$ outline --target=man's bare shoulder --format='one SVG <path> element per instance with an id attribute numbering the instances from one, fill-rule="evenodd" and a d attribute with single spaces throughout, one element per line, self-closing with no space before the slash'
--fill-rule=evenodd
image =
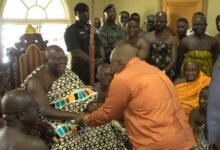
<path id="1" fill-rule="evenodd" d="M 149 42 L 145 40 L 143 39 L 145 38 L 139 37 L 137 44 L 138 45 L 149 44 Z"/>
<path id="2" fill-rule="evenodd" d="M 152 32 L 148 32 L 141 37 L 146 41 L 151 42 L 155 37 L 155 32 L 153 30 Z"/>
<path id="3" fill-rule="evenodd" d="M 44 76 L 42 72 L 37 72 L 39 73 L 35 74 L 29 79 L 28 84 L 33 83 L 41 84 L 44 80 Z"/>
<path id="4" fill-rule="evenodd" d="M 50 85 L 50 80 L 47 74 L 48 73 L 43 72 L 45 71 L 41 71 L 37 73 L 32 76 L 29 80 L 27 85 L 27 89 L 37 90 L 42 89 L 47 90 L 49 85 Z"/>

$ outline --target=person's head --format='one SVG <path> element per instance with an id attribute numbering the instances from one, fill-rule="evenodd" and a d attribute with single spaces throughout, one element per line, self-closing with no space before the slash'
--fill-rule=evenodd
<path id="1" fill-rule="evenodd" d="M 6 125 L 10 124 L 10 122 L 14 122 L 16 120 L 20 121 L 24 126 L 28 127 L 36 123 L 36 122 L 38 118 L 38 113 L 39 109 L 36 103 L 34 98 L 31 94 L 24 90 L 20 90 L 16 89 L 8 92 L 4 95 L 1 101 L 1 107 L 3 115 L 3 119 L 6 121 Z"/>
<path id="2" fill-rule="evenodd" d="M 94 25 L 97 31 L 101 26 L 101 22 L 99 18 L 95 17 L 94 20 Z"/>
<path id="3" fill-rule="evenodd" d="M 116 10 L 114 5 L 112 4 L 110 4 L 106 6 L 103 11 L 104 17 L 106 22 L 109 22 L 114 23 L 116 19 Z"/>
<path id="4" fill-rule="evenodd" d="M 126 30 L 129 37 L 133 37 L 138 36 L 139 32 L 139 25 L 138 21 L 134 18 L 130 18 L 126 26 Z"/>
<path id="5" fill-rule="evenodd" d="M 167 20 L 167 16 L 166 12 L 159 11 L 161 12 L 157 12 L 155 16 L 155 31 L 157 32 L 161 32 L 166 28 Z"/>
<path id="6" fill-rule="evenodd" d="M 195 35 L 196 35 L 200 36 L 205 34 L 206 29 L 207 25 L 207 23 L 206 19 L 204 15 L 197 13 L 199 14 L 195 14 L 193 17 L 192 22 L 192 28 L 195 33 Z"/>
<path id="7" fill-rule="evenodd" d="M 124 27 L 125 27 L 128 21 L 129 21 L 130 15 L 127 11 L 121 11 L 119 14 L 119 24 Z"/>
<path id="8" fill-rule="evenodd" d="M 132 18 L 136 20 L 137 20 L 138 24 L 140 24 L 140 19 L 141 21 L 140 15 L 137 13 L 132 13 L 130 17 L 131 18 Z"/>
<path id="9" fill-rule="evenodd" d="M 63 74 L 65 71 L 67 63 L 67 59 L 64 52 L 61 47 L 60 47 L 56 45 L 52 45 L 50 46 L 49 46 L 45 49 L 46 63 L 47 66 L 50 71 L 56 76 Z"/>
<path id="10" fill-rule="evenodd" d="M 113 72 L 120 72 L 127 64 L 131 59 L 135 57 L 137 52 L 136 53 L 136 48 L 135 48 L 130 44 L 127 42 L 123 42 L 121 43 L 113 49 L 112 54 L 111 52 L 110 60 L 113 70 Z"/>
<path id="11" fill-rule="evenodd" d="M 185 61 L 184 68 L 184 76 L 187 82 L 191 82 L 195 80 L 199 77 L 199 73 L 200 71 L 198 66 L 197 63 L 193 62 L 195 61 L 190 60 L 186 62 Z"/>
<path id="12" fill-rule="evenodd" d="M 200 91 L 199 98 L 199 105 L 201 109 L 206 110 L 207 110 L 208 98 L 208 88 L 210 87 L 207 86 L 205 87 Z"/>
<path id="13" fill-rule="evenodd" d="M 216 18 L 216 27 L 219 33 L 220 31 L 220 16 L 219 14 Z"/>
<path id="14" fill-rule="evenodd" d="M 183 37 L 186 36 L 187 31 L 188 27 L 188 20 L 185 18 L 179 18 L 176 23 L 176 32 L 179 37 Z"/>
<path id="15" fill-rule="evenodd" d="M 195 12 L 192 17 L 192 18 L 196 16 L 206 16 L 201 12 Z"/>
<path id="16" fill-rule="evenodd" d="M 144 23 L 146 27 L 147 32 L 150 32 L 154 30 L 155 26 L 155 16 L 153 15 L 148 15 L 145 20 Z"/>
<path id="17" fill-rule="evenodd" d="M 100 64 L 97 69 L 96 77 L 102 85 L 108 87 L 110 84 L 112 80 L 113 76 L 114 72 L 113 74 L 112 66 L 110 64 L 104 63 L 102 64 Z"/>
<path id="18" fill-rule="evenodd" d="M 74 11 L 75 15 L 77 21 L 80 21 L 84 23 L 87 23 L 89 19 L 89 9 L 88 5 L 87 5 L 84 3 L 79 3 L 74 7 Z"/>

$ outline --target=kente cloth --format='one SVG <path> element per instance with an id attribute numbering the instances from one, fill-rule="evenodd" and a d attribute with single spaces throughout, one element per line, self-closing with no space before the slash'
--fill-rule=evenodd
<path id="1" fill-rule="evenodd" d="M 206 75 L 211 76 L 214 63 L 213 56 L 210 51 L 204 50 L 192 50 L 194 51 L 190 51 L 185 54 L 184 53 L 184 57 L 181 67 L 181 76 L 183 76 L 184 65 L 187 61 L 192 60 L 196 63 L 198 64 L 200 70 L 204 72 Z"/>
<path id="2" fill-rule="evenodd" d="M 207 116 L 208 135 L 208 140 L 209 144 L 215 144 L 220 141 L 220 103 L 220 58 L 219 56 L 215 64 L 212 75 L 212 79 L 211 83 L 209 87 L 208 101 Z"/>
<path id="3" fill-rule="evenodd" d="M 211 78 L 203 73 L 201 70 L 199 76 L 195 81 L 190 82 L 186 82 L 175 85 L 177 92 L 178 95 L 183 108 L 184 108 L 185 113 L 187 116 L 188 119 L 189 115 L 194 108 L 198 107 L 199 97 L 200 92 L 204 87 L 208 86 L 211 80 Z"/>
<path id="4" fill-rule="evenodd" d="M 125 130 L 113 122 L 95 128 L 87 127 L 79 127 L 75 124 L 74 120 L 53 120 L 41 115 L 40 114 L 40 118 L 45 122 L 49 124 L 54 128 L 56 133 L 55 138 L 54 136 L 55 141 L 52 145 L 52 150 L 114 150 L 112 149 L 119 150 L 124 150 L 124 144 L 127 139 L 125 135 Z M 91 102 L 95 101 L 97 96 L 97 92 L 89 86 L 85 86 L 73 72 L 67 69 L 66 69 L 65 73 L 61 76 L 52 84 L 50 89 L 47 94 L 50 100 L 50 105 L 55 108 L 63 111 L 74 112 L 78 113 L 84 111 Z M 27 78 L 21 86 L 21 87 L 25 88 L 29 79 L 35 74 L 43 68 L 43 66 L 40 66 L 33 71 Z"/>
<path id="5" fill-rule="evenodd" d="M 203 124 L 203 125 L 197 128 L 196 129 L 195 135 L 196 145 L 194 149 L 195 150 L 209 150 L 209 145 L 207 139 L 205 137 L 205 124 Z"/>
<path id="6" fill-rule="evenodd" d="M 204 128 L 206 128 L 205 124 L 202 125 L 196 128 L 195 136 L 196 144 L 196 146 L 192 149 L 195 150 L 214 150 L 214 146 L 212 143 L 211 145 L 209 144 L 207 138 L 205 137 L 207 137 L 205 133 L 206 129 Z"/>
<path id="7" fill-rule="evenodd" d="M 161 70 L 163 70 L 168 66 L 172 59 L 171 55 L 172 55 L 171 49 L 172 49 L 171 45 L 168 44 L 164 42 L 156 42 L 151 45 L 150 53 L 149 62 L 149 63 L 157 67 Z M 175 78 L 175 74 L 174 69 L 169 70 L 171 71 L 166 72 L 167 76 L 172 80 Z"/>

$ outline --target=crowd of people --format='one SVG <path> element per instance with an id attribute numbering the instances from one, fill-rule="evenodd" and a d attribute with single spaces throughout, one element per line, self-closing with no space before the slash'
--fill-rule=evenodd
<path id="1" fill-rule="evenodd" d="M 48 149 L 57 150 L 172 150 L 214 150 L 220 148 L 220 122 L 218 102 L 220 85 L 219 70 L 220 60 L 218 56 L 220 49 L 220 33 L 214 37 L 206 34 L 207 21 L 203 13 L 197 12 L 192 15 L 192 31 L 186 18 L 179 18 L 176 23 L 176 33 L 167 24 L 167 13 L 160 11 L 149 15 L 144 19 L 145 30 L 140 29 L 140 15 L 136 13 L 131 13 L 122 10 L 118 15 L 119 21 L 118 25 L 116 21 L 117 15 L 115 6 L 111 3 L 104 8 L 102 19 L 94 18 L 95 28 L 94 40 L 95 50 L 95 56 L 96 82 L 94 86 L 90 84 L 90 70 L 89 63 L 90 39 L 89 6 L 84 3 L 78 3 L 74 8 L 75 22 L 66 29 L 64 36 L 67 49 L 71 57 L 68 61 L 63 49 L 56 45 L 50 45 L 45 50 L 45 64 L 36 68 L 24 81 L 19 88 L 5 94 L 1 100 L 0 141 L 1 150 L 17 150 L 23 149 L 44 150 Z M 32 128 L 38 120 L 52 127 L 54 131 L 51 145 L 41 139 L 38 132 Z M 216 18 L 216 29 L 220 32 L 220 14 Z M 67 61 L 71 62 L 71 68 L 67 68 Z"/>

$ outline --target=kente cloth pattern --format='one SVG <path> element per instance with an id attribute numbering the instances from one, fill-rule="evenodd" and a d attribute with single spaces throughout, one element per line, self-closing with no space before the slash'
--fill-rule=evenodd
<path id="1" fill-rule="evenodd" d="M 180 83 L 176 85 L 175 86 L 179 98 L 185 113 L 188 119 L 189 115 L 194 108 L 198 107 L 199 97 L 200 91 L 205 87 L 209 85 L 211 81 L 211 78 L 203 73 L 201 70 L 199 76 L 195 81 L 190 82 L 186 82 Z"/>
<path id="2" fill-rule="evenodd" d="M 168 44 L 164 42 L 156 42 L 151 45 L 149 61 L 149 63 L 157 67 L 161 70 L 163 70 L 168 66 L 171 61 L 172 57 L 171 56 L 172 54 L 171 49 L 171 45 Z M 167 76 L 172 80 L 175 78 L 175 74 L 174 69 L 172 69 L 168 72 L 166 72 Z"/>
<path id="3" fill-rule="evenodd" d="M 184 65 L 187 61 L 192 60 L 196 63 L 198 64 L 200 70 L 204 72 L 206 75 L 211 76 L 213 68 L 214 63 L 213 56 L 209 51 L 205 50 L 192 50 L 194 51 L 190 51 L 185 54 L 184 53 L 184 57 L 181 67 L 181 76 L 183 76 L 183 73 Z"/>
<path id="4" fill-rule="evenodd" d="M 82 127 L 80 128 L 75 125 L 74 120 L 52 120 L 45 117 L 41 115 L 41 119 L 45 122 L 49 123 L 56 131 L 56 137 L 57 141 L 52 144 L 52 150 L 124 150 L 124 144 L 127 139 L 125 134 L 125 130 L 112 122 L 95 128 L 87 127 Z M 47 94 L 51 101 L 50 102 L 51 106 L 57 109 L 70 112 L 76 112 L 78 113 L 84 111 L 91 102 L 96 100 L 97 92 L 89 87 L 84 85 L 74 73 L 67 69 L 64 74 L 57 79 L 52 85 L 50 89 Z M 21 87 L 25 88 L 29 79 L 35 74 L 43 68 L 43 66 L 40 66 L 33 71 L 27 78 L 21 86 Z"/>
<path id="5" fill-rule="evenodd" d="M 197 128 L 195 134 L 196 146 L 192 149 L 195 150 L 213 150 L 213 145 L 209 145 L 205 135 L 205 124 L 203 124 L 203 125 Z"/>

